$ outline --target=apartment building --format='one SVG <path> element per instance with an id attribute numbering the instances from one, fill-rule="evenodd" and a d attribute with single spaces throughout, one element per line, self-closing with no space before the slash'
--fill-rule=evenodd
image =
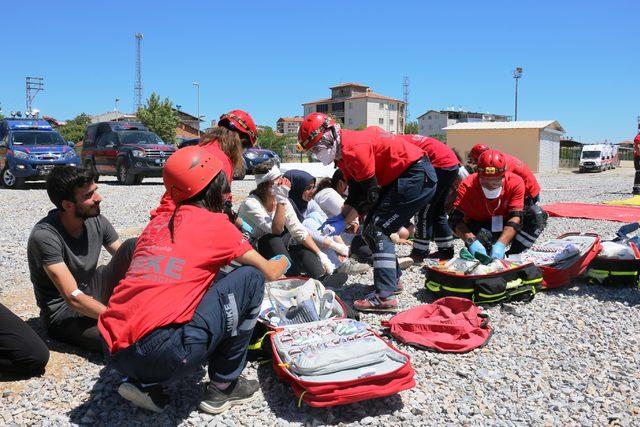
<path id="1" fill-rule="evenodd" d="M 457 123 L 486 122 L 497 122 L 512 121 L 510 116 L 494 114 L 463 111 L 447 110 L 430 110 L 417 118 L 419 129 L 419 134 L 427 136 L 432 136 L 441 134 L 445 134 L 444 128 L 451 126 Z"/>

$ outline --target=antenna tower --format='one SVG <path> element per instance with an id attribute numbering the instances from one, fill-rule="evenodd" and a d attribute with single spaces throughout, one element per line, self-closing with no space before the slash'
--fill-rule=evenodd
<path id="1" fill-rule="evenodd" d="M 38 92 L 44 90 L 44 85 L 42 77 L 26 77 L 26 113 L 30 113 L 32 110 L 32 102 Z"/>
<path id="2" fill-rule="evenodd" d="M 409 78 L 408 76 L 404 76 L 403 81 L 403 100 L 405 104 L 405 123 L 408 123 L 410 121 L 409 104 Z"/>
<path id="3" fill-rule="evenodd" d="M 136 45 L 136 61 L 134 93 L 134 102 L 136 111 L 144 106 L 142 104 L 143 93 L 143 89 L 141 69 L 141 42 L 143 38 L 143 33 L 135 33 Z"/>

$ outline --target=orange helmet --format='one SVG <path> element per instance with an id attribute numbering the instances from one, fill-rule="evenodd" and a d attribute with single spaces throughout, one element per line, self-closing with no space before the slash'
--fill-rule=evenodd
<path id="1" fill-rule="evenodd" d="M 163 170 L 163 179 L 166 190 L 175 203 L 180 203 L 194 196 L 204 189 L 222 170 L 222 163 L 214 157 L 205 149 L 199 146 L 189 146 L 178 150 L 168 158 Z"/>
<path id="2" fill-rule="evenodd" d="M 505 156 L 500 152 L 496 150 L 486 150 L 479 156 L 477 168 L 478 175 L 481 177 L 491 178 L 496 177 L 496 178 L 504 176 L 507 168 Z"/>
<path id="3" fill-rule="evenodd" d="M 225 127 L 239 132 L 247 137 L 251 146 L 255 146 L 257 139 L 257 128 L 253 119 L 248 113 L 242 110 L 234 110 L 222 115 L 218 123 L 218 126 Z"/>
<path id="4" fill-rule="evenodd" d="M 472 147 L 472 148 L 469 155 L 471 163 L 475 163 L 474 164 L 478 163 L 478 159 L 481 154 L 486 151 L 490 149 L 487 145 L 483 144 L 477 144 Z"/>
<path id="5" fill-rule="evenodd" d="M 300 151 L 304 150 L 308 150 L 320 140 L 325 131 L 336 125 L 335 121 L 327 115 L 322 113 L 309 113 L 304 119 L 299 129 L 298 136 L 298 148 Z"/>

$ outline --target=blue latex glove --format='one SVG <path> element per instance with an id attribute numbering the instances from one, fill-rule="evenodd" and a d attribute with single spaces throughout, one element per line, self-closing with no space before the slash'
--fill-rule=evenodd
<path id="1" fill-rule="evenodd" d="M 491 257 L 493 258 L 500 259 L 504 259 L 505 253 L 505 246 L 502 242 L 498 241 L 492 245 Z"/>
<path id="2" fill-rule="evenodd" d="M 278 254 L 271 258 L 270 260 L 277 260 L 282 258 L 286 259 L 287 263 L 287 265 L 286 269 L 284 273 L 285 273 L 290 269 L 292 265 L 288 257 L 287 257 L 283 254 Z"/>
<path id="3" fill-rule="evenodd" d="M 253 229 L 247 222 L 242 219 L 241 220 L 242 222 L 241 227 L 242 231 L 247 233 L 249 234 L 253 234 Z"/>
<path id="4" fill-rule="evenodd" d="M 323 233 L 321 234 L 333 236 L 338 235 L 342 233 L 346 227 L 345 219 L 344 215 L 340 214 L 326 220 L 318 229 Z"/>
<path id="5" fill-rule="evenodd" d="M 472 255 L 475 255 L 476 253 L 480 253 L 484 255 L 487 255 L 486 249 L 479 240 L 474 240 L 472 244 L 468 248 Z"/>

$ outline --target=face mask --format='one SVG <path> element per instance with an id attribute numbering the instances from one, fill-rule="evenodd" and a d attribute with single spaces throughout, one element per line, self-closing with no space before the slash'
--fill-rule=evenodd
<path id="1" fill-rule="evenodd" d="M 335 143 L 330 147 L 321 147 L 315 155 L 318 160 L 322 162 L 322 164 L 326 166 L 332 163 L 335 159 L 336 154 L 335 151 Z"/>
<path id="2" fill-rule="evenodd" d="M 499 197 L 501 193 L 502 187 L 502 186 L 499 187 L 495 189 L 491 190 L 490 190 L 484 187 L 482 187 L 483 192 L 486 198 L 489 199 L 495 199 Z"/>

